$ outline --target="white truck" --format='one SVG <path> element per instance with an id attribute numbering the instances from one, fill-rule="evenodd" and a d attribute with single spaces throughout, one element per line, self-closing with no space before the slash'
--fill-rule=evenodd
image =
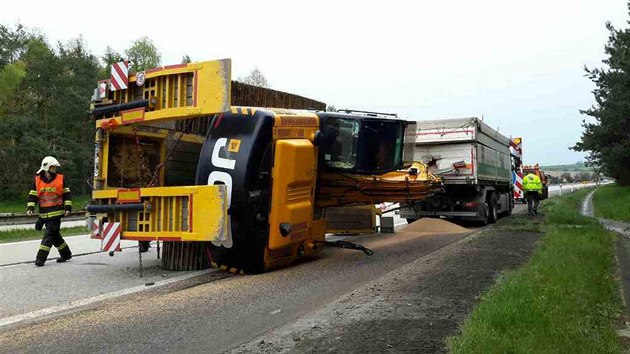
<path id="1" fill-rule="evenodd" d="M 428 163 L 432 172 L 441 177 L 444 185 L 444 190 L 423 201 L 403 204 L 397 213 L 411 223 L 421 217 L 441 217 L 459 220 L 469 220 L 478 221 L 483 224 L 494 223 L 500 215 L 510 215 L 514 205 L 513 197 L 512 164 L 509 139 L 477 118 L 458 118 L 426 121 L 418 121 L 415 142 L 414 159 Z"/>

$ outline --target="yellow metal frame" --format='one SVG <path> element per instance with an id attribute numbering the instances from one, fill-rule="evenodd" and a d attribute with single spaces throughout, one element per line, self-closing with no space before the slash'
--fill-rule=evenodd
<path id="1" fill-rule="evenodd" d="M 209 186 L 189 186 L 140 188 L 140 195 L 145 207 L 144 214 L 148 216 L 142 220 L 138 217 L 138 224 L 146 225 L 147 231 L 128 231 L 130 212 L 122 211 L 114 213 L 107 213 L 108 221 L 120 222 L 122 227 L 122 239 L 139 240 L 199 241 L 210 242 L 224 237 L 228 226 L 226 195 L 227 191 L 225 185 L 211 185 Z M 119 191 L 115 189 L 93 191 L 92 198 L 98 200 L 105 200 L 107 204 L 115 204 Z M 183 215 L 184 206 L 182 200 L 187 200 L 188 215 Z M 180 227 L 180 221 L 187 219 L 186 227 Z"/>
<path id="2" fill-rule="evenodd" d="M 156 94 L 157 102 L 156 109 L 145 112 L 143 122 L 161 121 L 190 118 L 229 111 L 231 99 L 231 59 L 226 59 L 172 66 L 149 70 L 145 74 L 145 86 L 152 79 L 157 79 L 155 85 L 149 88 L 145 88 L 144 92 L 149 90 Z M 133 91 L 137 86 L 135 85 L 136 75 L 130 75 L 129 80 L 129 88 L 115 94 L 115 103 L 124 103 L 132 101 Z M 193 74 L 193 105 L 186 105 L 185 86 L 181 74 Z M 177 107 L 160 107 L 163 99 L 170 101 L 174 94 L 174 79 L 178 82 L 177 94 L 179 95 Z M 101 119 L 96 121 L 96 127 L 100 128 L 102 123 L 115 121 L 117 125 L 124 125 L 123 118 L 119 115 L 114 117 Z"/>

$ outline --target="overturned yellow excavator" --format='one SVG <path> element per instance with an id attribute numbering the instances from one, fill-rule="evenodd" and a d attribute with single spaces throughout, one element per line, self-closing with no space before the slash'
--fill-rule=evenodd
<path id="1" fill-rule="evenodd" d="M 145 73 L 142 85 L 131 74 L 128 89 L 111 92 L 105 99 L 95 102 L 93 110 L 97 127 L 93 201 L 87 208 L 97 222 L 100 235 L 111 222 L 120 225 L 122 239 L 164 242 L 163 266 L 170 269 L 195 269 L 211 264 L 236 272 L 260 272 L 289 265 L 298 258 L 309 256 L 325 245 L 326 223 L 324 216 L 326 208 L 419 200 L 441 188 L 440 180 L 428 172 L 426 165 L 413 161 L 414 123 L 395 118 L 359 112 L 323 112 L 323 104 L 301 97 L 231 82 L 230 59 L 154 69 Z M 247 97 L 235 96 L 235 90 L 252 92 Z M 261 105 L 286 106 L 281 108 L 252 107 Z"/>

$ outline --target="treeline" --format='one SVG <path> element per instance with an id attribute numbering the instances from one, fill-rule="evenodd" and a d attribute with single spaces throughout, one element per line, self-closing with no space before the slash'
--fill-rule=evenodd
<path id="1" fill-rule="evenodd" d="M 93 173 L 94 143 L 94 122 L 88 118 L 90 98 L 98 80 L 108 78 L 110 65 L 120 60 L 123 56 L 109 47 L 100 58 L 90 52 L 80 37 L 64 43 L 50 44 L 43 35 L 36 30 L 28 29 L 20 25 L 12 26 L 0 25 L 0 200 L 25 198 L 43 157 L 49 155 L 55 156 L 60 162 L 67 181 L 75 193 L 88 194 Z M 124 54 L 124 59 L 130 59 L 136 70 L 160 65 L 160 56 L 152 42 L 147 37 L 137 40 Z"/>
<path id="2" fill-rule="evenodd" d="M 81 37 L 62 43 L 50 44 L 38 30 L 26 28 L 18 24 L 13 26 L 0 25 L 0 200 L 25 199 L 36 172 L 39 168 L 42 158 L 48 155 L 55 156 L 60 162 L 67 182 L 75 193 L 86 194 L 91 191 L 90 183 L 93 175 L 94 143 L 95 123 L 88 118 L 90 100 L 98 80 L 110 78 L 110 65 L 124 59 L 130 61 L 130 72 L 138 71 L 161 66 L 161 56 L 153 42 L 146 37 L 135 40 L 129 48 L 120 53 L 109 46 L 100 57 L 91 53 Z M 269 82 L 257 67 L 248 76 L 239 77 L 239 81 L 257 86 L 270 87 Z M 183 54 L 181 63 L 190 63 L 192 58 Z"/>
<path id="3" fill-rule="evenodd" d="M 601 178 L 598 172 L 579 172 L 572 174 L 568 172 L 565 172 L 558 176 L 549 175 L 549 182 L 552 184 L 566 183 L 585 182 L 599 182 Z"/>

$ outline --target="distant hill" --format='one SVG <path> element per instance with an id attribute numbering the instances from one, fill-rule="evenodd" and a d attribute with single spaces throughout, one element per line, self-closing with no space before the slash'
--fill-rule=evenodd
<path id="1" fill-rule="evenodd" d="M 559 165 L 555 165 L 541 166 L 541 170 L 542 169 L 546 171 L 552 171 L 575 172 L 590 172 L 594 171 L 594 167 L 587 167 L 583 162 L 579 162 L 574 164 Z"/>

